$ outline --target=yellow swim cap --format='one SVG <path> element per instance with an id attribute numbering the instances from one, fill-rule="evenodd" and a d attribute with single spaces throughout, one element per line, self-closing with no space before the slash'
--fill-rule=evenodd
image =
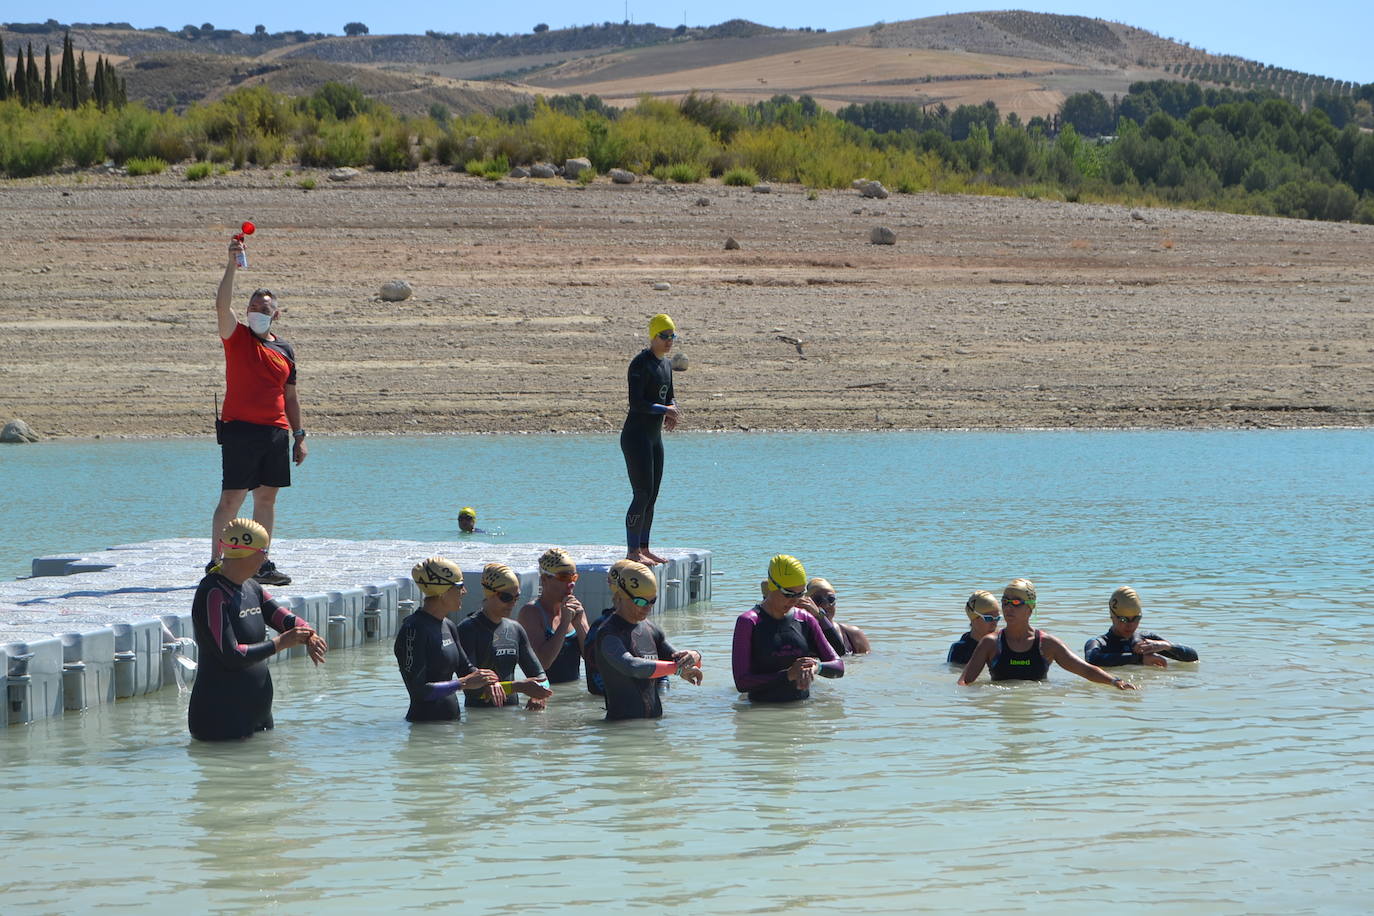
<path id="1" fill-rule="evenodd" d="M 475 520 L 477 516 L 476 510 L 472 507 L 468 506 L 461 509 L 459 513 L 459 518 L 468 517 Z"/>
<path id="2" fill-rule="evenodd" d="M 561 573 L 577 573 L 576 565 L 569 553 L 562 548 L 554 547 L 546 551 L 539 559 L 538 566 L 542 575 L 557 576 Z"/>
<path id="3" fill-rule="evenodd" d="M 972 593 L 966 603 L 966 613 L 970 619 L 980 618 L 985 615 L 1000 616 L 1000 605 L 997 597 L 987 590 L 979 590 Z"/>
<path id="4" fill-rule="evenodd" d="M 270 544 L 270 536 L 262 525 L 250 518 L 235 518 L 221 532 L 219 546 L 224 557 L 231 558 L 240 558 L 266 551 Z"/>
<path id="5" fill-rule="evenodd" d="M 675 331 L 676 327 L 675 323 L 669 315 L 660 313 L 654 316 L 650 319 L 648 328 L 650 339 L 654 338 L 664 331 Z"/>
<path id="6" fill-rule="evenodd" d="M 411 576 L 425 596 L 430 597 L 442 595 L 451 588 L 463 585 L 463 574 L 457 564 L 440 556 L 433 556 L 418 563 L 412 569 Z"/>
<path id="7" fill-rule="evenodd" d="M 807 577 L 804 567 L 798 559 L 790 555 L 780 554 L 774 556 L 770 561 L 768 568 L 768 581 L 771 586 L 770 591 L 777 589 L 786 589 L 790 591 L 802 590 L 806 587 Z"/>
<path id="8" fill-rule="evenodd" d="M 1020 599 L 1033 609 L 1036 603 L 1036 590 L 1033 582 L 1024 578 L 1018 578 L 1013 580 L 1004 588 L 1002 596 L 1004 600 L 1008 598 Z"/>
<path id="9" fill-rule="evenodd" d="M 613 565 L 610 572 L 611 582 L 632 598 L 651 599 L 657 597 L 657 582 L 653 572 L 646 566 L 635 561 L 623 560 Z"/>
<path id="10" fill-rule="evenodd" d="M 1137 617 L 1141 615 L 1142 611 L 1140 600 L 1137 593 L 1132 587 L 1122 586 L 1114 591 L 1109 602 L 1109 608 L 1110 612 L 1120 617 Z"/>
<path id="11" fill-rule="evenodd" d="M 484 566 L 481 582 L 483 588 L 487 591 L 494 593 L 505 591 L 518 591 L 520 587 L 519 578 L 512 569 L 505 565 L 493 563 Z"/>

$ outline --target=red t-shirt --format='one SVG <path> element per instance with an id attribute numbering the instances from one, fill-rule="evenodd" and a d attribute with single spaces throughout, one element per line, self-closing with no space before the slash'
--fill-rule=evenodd
<path id="1" fill-rule="evenodd" d="M 263 341 L 241 322 L 228 339 L 222 339 L 225 352 L 226 388 L 221 414 L 224 421 L 243 421 L 260 425 L 291 428 L 285 413 L 284 390 L 286 385 L 296 383 L 295 356 L 292 346 L 279 338 Z"/>

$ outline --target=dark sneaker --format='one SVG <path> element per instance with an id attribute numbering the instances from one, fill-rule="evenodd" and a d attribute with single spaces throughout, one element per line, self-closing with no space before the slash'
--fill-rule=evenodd
<path id="1" fill-rule="evenodd" d="M 278 570 L 272 561 L 266 560 L 253 577 L 258 583 L 277 586 L 285 586 L 291 584 L 292 579 Z"/>
<path id="2" fill-rule="evenodd" d="M 209 574 L 219 572 L 221 568 L 221 562 L 219 559 L 215 559 L 208 562 L 207 563 L 204 568 L 206 574 Z"/>

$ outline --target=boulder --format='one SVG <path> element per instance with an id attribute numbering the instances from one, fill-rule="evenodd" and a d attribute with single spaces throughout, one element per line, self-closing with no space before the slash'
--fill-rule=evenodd
<path id="1" fill-rule="evenodd" d="M 654 282 L 652 288 L 656 291 L 666 291 L 671 289 L 671 283 L 664 281 Z"/>
<path id="2" fill-rule="evenodd" d="M 330 171 L 327 176 L 329 180 L 339 182 L 349 181 L 355 178 L 361 173 L 358 169 L 350 167 L 339 167 Z"/>
<path id="3" fill-rule="evenodd" d="M 633 184 L 637 179 L 636 174 L 627 170 L 616 168 L 612 168 L 608 174 L 612 182 L 616 184 Z"/>
<path id="4" fill-rule="evenodd" d="M 894 245 L 896 242 L 896 233 L 891 229 L 884 226 L 875 226 L 870 233 L 870 243 L 877 245 Z"/>
<path id="5" fill-rule="evenodd" d="M 753 193 L 762 194 L 766 194 L 771 193 L 771 186 L 765 183 L 761 183 L 754 185 L 751 189 Z"/>
<path id="6" fill-rule="evenodd" d="M 1130 214 L 1131 219 L 1137 221 L 1145 221 L 1146 217 L 1142 211 L 1138 210 L 1132 210 Z"/>
<path id="7" fill-rule="evenodd" d="M 511 169 L 507 177 L 516 178 L 528 178 L 531 174 L 530 170 L 518 166 Z"/>
<path id="8" fill-rule="evenodd" d="M 36 442 L 40 438 L 23 419 L 14 419 L 7 423 L 0 432 L 0 443 L 13 443 L 18 444 Z"/>
<path id="9" fill-rule="evenodd" d="M 856 178 L 851 183 L 851 188 L 855 190 L 861 190 L 870 180 L 866 178 Z"/>
<path id="10" fill-rule="evenodd" d="M 394 302 L 404 301 L 413 295 L 413 290 L 409 283 L 403 280 L 394 280 L 383 283 L 379 295 L 383 301 Z"/>
<path id="11" fill-rule="evenodd" d="M 546 163 L 536 163 L 529 168 L 530 176 L 536 178 L 554 178 L 557 174 L 557 170 L 553 165 Z"/>
<path id="12" fill-rule="evenodd" d="M 706 207 L 710 205 L 710 200 L 705 197 L 700 197 L 695 200 L 695 205 L 699 207 Z"/>
<path id="13" fill-rule="evenodd" d="M 570 180 L 575 180 L 582 172 L 592 168 L 590 160 L 584 157 L 567 159 L 564 165 L 564 177 Z"/>
<path id="14" fill-rule="evenodd" d="M 858 189 L 863 197 L 868 198 L 885 199 L 889 197 L 889 193 L 885 187 L 879 182 L 875 180 L 867 181 Z"/>
<path id="15" fill-rule="evenodd" d="M 727 237 L 724 246 L 724 250 L 739 250 L 741 246 L 737 240 L 733 237 Z"/>

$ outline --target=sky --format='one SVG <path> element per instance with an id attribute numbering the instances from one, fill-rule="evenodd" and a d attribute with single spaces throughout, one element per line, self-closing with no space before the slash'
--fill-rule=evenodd
<path id="1" fill-rule="evenodd" d="M 7 4 L 4 21 L 127 22 L 143 28 L 161 25 L 174 30 L 190 23 L 250 32 L 260 23 L 271 32 L 298 30 L 341 35 L 345 22 L 362 21 L 373 34 L 440 32 L 527 33 L 541 21 L 553 28 L 628 20 L 665 26 L 715 24 L 738 17 L 775 27 L 811 27 L 837 30 L 949 13 L 1011 8 L 1111 19 L 1219 54 L 1232 54 L 1280 67 L 1361 83 L 1374 82 L 1374 56 L 1369 47 L 1374 30 L 1374 4 L 1366 0 L 1309 0 L 1301 3 L 1254 0 L 1244 5 L 1196 0 L 1112 0 L 1013 4 L 944 2 L 932 5 L 886 0 L 853 0 L 839 5 L 801 0 L 681 0 L 668 4 L 636 0 L 602 0 L 574 11 L 566 2 L 527 0 L 516 9 L 501 4 L 468 8 L 466 4 L 416 0 L 381 10 L 365 0 L 241 0 L 228 8 L 195 8 L 196 22 L 189 21 L 186 4 L 171 0 L 52 0 L 24 19 L 16 5 Z"/>

